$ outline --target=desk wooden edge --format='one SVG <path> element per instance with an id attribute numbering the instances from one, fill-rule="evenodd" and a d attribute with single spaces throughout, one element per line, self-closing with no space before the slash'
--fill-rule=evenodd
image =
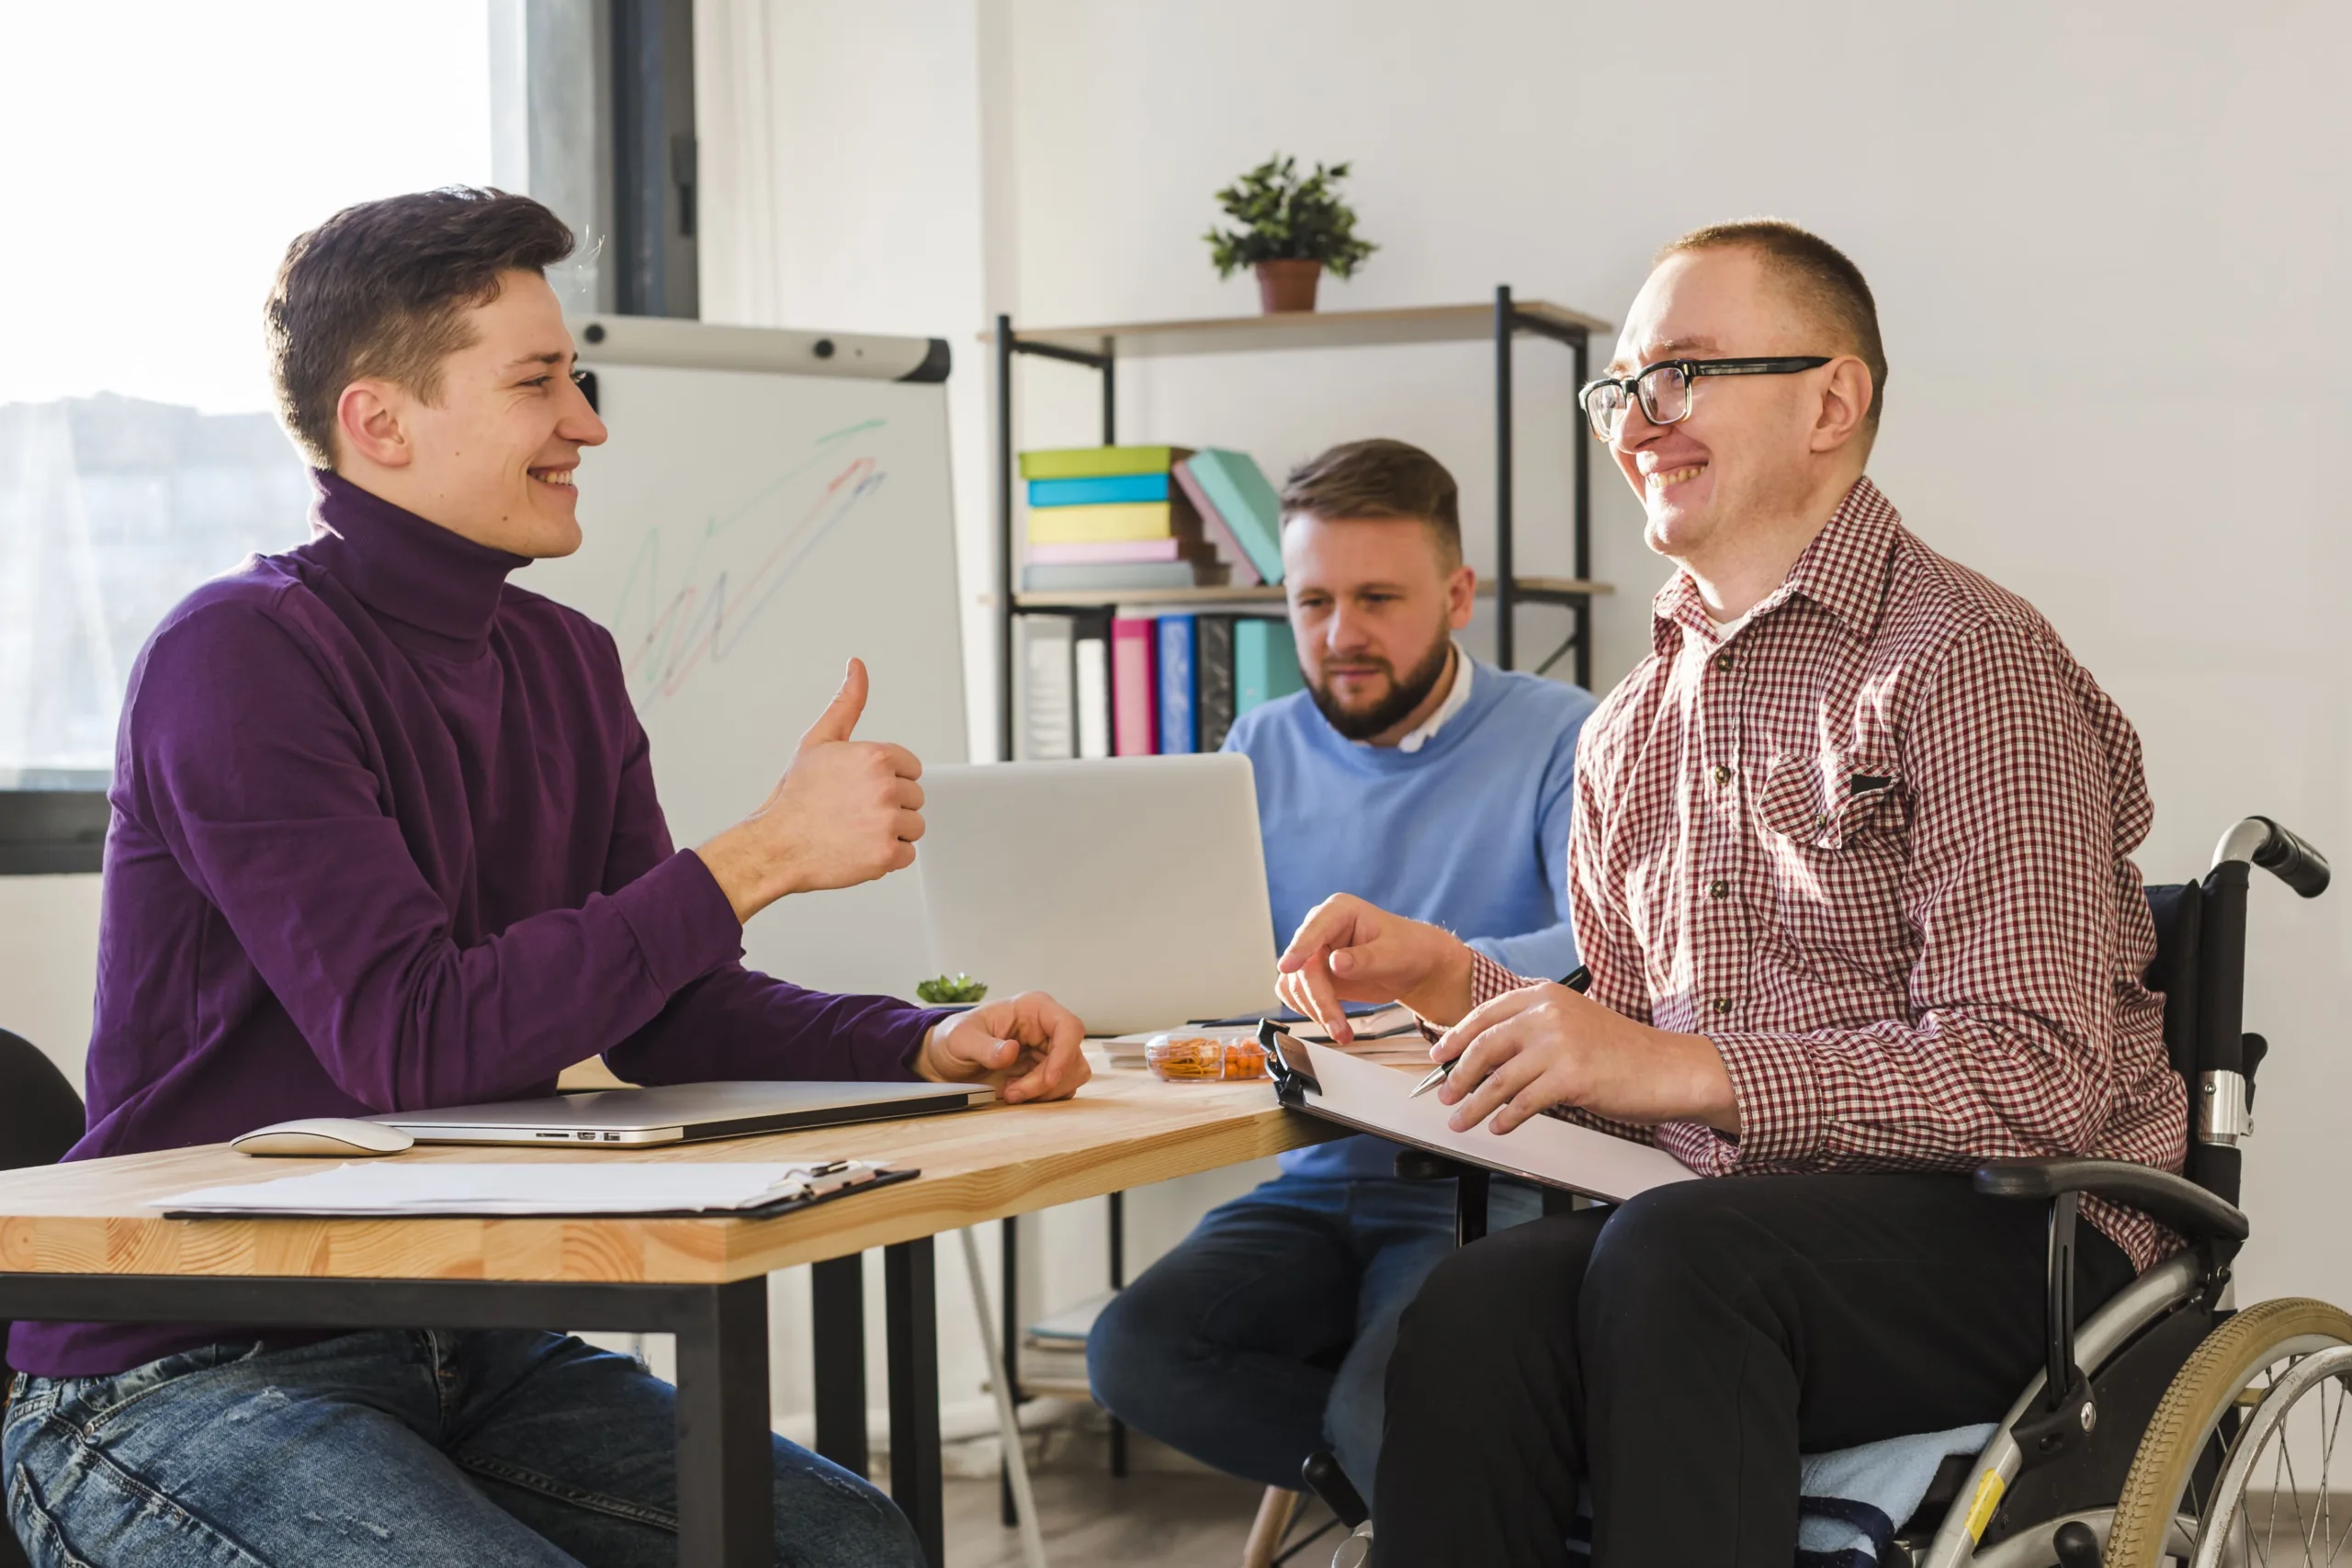
<path id="1" fill-rule="evenodd" d="M 1269 1104 L 1263 1111 L 971 1170 L 939 1174 L 778 1218 L 322 1220 L 174 1220 L 141 1214 L 0 1216 L 0 1271 L 20 1274 L 187 1275 L 719 1284 L 1212 1169 L 1325 1141 L 1341 1130 Z M 1022 1116 L 1053 1115 L 1057 1107 L 1022 1107 Z"/>

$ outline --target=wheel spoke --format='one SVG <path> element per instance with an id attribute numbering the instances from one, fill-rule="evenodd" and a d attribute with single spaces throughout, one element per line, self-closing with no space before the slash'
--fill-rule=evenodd
<path id="1" fill-rule="evenodd" d="M 2283 1469 L 2293 1505 L 2295 1533 L 2303 1538 L 2306 1547 L 2306 1562 L 2308 1562 L 2309 1531 L 2305 1525 L 2302 1495 L 2294 1469 L 2288 1436 L 2288 1422 L 2291 1416 L 2291 1410 L 2283 1416 L 2274 1433 L 2278 1459 L 2278 1467 Z M 2274 1524 L 2276 1512 L 2275 1467 L 2274 1473 Z"/>

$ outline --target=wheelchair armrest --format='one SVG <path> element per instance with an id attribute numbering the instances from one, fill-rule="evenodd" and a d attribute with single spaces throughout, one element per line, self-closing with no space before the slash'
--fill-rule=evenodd
<path id="1" fill-rule="evenodd" d="M 2047 1201 L 2069 1191 L 2091 1195 L 2141 1210 L 2193 1241 L 2245 1242 L 2251 1231 L 2245 1213 L 2181 1176 L 2136 1163 L 2075 1157 L 1993 1161 L 1974 1172 L 1975 1190 L 1995 1197 Z"/>

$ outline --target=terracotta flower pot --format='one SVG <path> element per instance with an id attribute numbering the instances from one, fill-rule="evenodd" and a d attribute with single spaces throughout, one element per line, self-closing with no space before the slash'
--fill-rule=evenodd
<path id="1" fill-rule="evenodd" d="M 1317 285 L 1324 265 L 1318 261 L 1296 259 L 1258 261 L 1253 267 L 1259 285 L 1262 312 L 1270 313 L 1314 310 Z"/>

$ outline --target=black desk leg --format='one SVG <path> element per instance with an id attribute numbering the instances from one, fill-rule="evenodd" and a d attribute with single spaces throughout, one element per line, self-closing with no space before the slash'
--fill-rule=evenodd
<path id="1" fill-rule="evenodd" d="M 680 1568 L 767 1568 L 775 1557 L 774 1466 L 770 1431 L 766 1280 L 755 1278 L 708 1289 L 692 1322 L 675 1334 L 677 1362 L 679 1556 Z"/>
<path id="2" fill-rule="evenodd" d="M 1019 1375 L 1021 1339 L 1018 1302 L 1019 1236 L 1017 1217 L 1009 1215 L 1001 1220 L 1001 1280 L 1000 1289 L 1001 1355 L 1009 1386 L 1008 1393 L 1016 1412 L 1023 1400 Z M 1000 1515 L 1001 1527 L 1014 1529 L 1020 1522 L 1012 1483 L 1012 1456 L 1008 1450 L 1000 1466 Z"/>
<path id="3" fill-rule="evenodd" d="M 811 1270 L 812 1328 L 815 1387 L 815 1450 L 822 1457 L 863 1477 L 870 1472 L 865 1355 L 862 1255 L 816 1262 Z"/>
<path id="4" fill-rule="evenodd" d="M 944 1515 L 933 1239 L 927 1236 L 885 1248 L 886 1333 L 889 1379 L 890 1495 L 911 1523 L 928 1563 L 936 1568 L 944 1564 Z"/>
<path id="5" fill-rule="evenodd" d="M 1125 1287 L 1124 1190 L 1108 1194 L 1108 1232 L 1109 1283 L 1114 1292 Z M 1122 1420 L 1114 1415 L 1110 1419 L 1108 1437 L 1110 1474 L 1114 1478 L 1123 1478 L 1128 1473 L 1127 1428 Z"/>

